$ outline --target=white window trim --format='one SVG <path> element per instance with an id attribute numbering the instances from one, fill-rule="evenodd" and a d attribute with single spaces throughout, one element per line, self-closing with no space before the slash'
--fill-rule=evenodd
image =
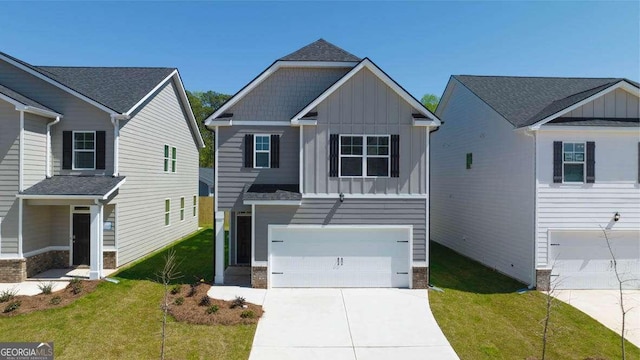
<path id="1" fill-rule="evenodd" d="M 271 135 L 269 134 L 254 134 L 253 149 L 253 168 L 262 169 L 270 168 L 271 166 L 271 162 L 270 162 L 272 146 L 271 139 Z M 262 153 L 267 153 L 268 155 L 268 165 L 264 167 L 257 166 L 256 164 L 257 152 Z M 269 150 L 268 151 L 262 150 L 257 150 L 257 137 L 267 137 L 269 146 Z"/>
<path id="2" fill-rule="evenodd" d="M 180 200 L 180 220 L 181 222 L 185 220 L 186 216 L 185 215 L 186 201 L 185 197 L 181 197 Z"/>
<path id="3" fill-rule="evenodd" d="M 193 200 L 193 217 L 197 217 L 198 215 L 198 195 L 193 195 L 192 202 Z"/>
<path id="4" fill-rule="evenodd" d="M 391 162 L 391 143 L 390 139 L 391 135 L 387 134 L 340 134 L 338 148 L 339 153 L 338 166 L 339 173 L 338 178 L 390 178 L 391 176 L 390 170 Z M 389 152 L 388 155 L 367 155 L 366 137 L 387 137 L 388 141 Z M 342 148 L 341 141 L 343 137 L 362 137 L 363 141 L 363 155 L 342 155 Z M 342 176 L 342 157 L 358 157 L 362 158 L 362 176 Z M 388 160 L 387 176 L 371 176 L 367 175 L 367 158 L 387 158 Z"/>
<path id="5" fill-rule="evenodd" d="M 163 204 L 165 210 L 164 213 L 164 220 L 163 218 L 165 225 L 163 226 L 167 227 L 171 225 L 171 199 L 169 198 L 165 198 Z M 166 207 L 166 202 L 169 201 L 169 209 L 167 212 Z M 168 220 L 169 220 L 167 224 L 167 215 L 169 215 Z"/>
<path id="6" fill-rule="evenodd" d="M 169 144 L 164 144 L 162 149 L 163 151 L 163 172 L 168 173 L 170 172 L 171 160 L 171 146 L 167 145 Z M 165 154 L 165 149 L 167 149 L 168 154 L 166 157 Z M 164 166 L 166 162 L 167 165 L 166 168 L 166 171 Z"/>
<path id="7" fill-rule="evenodd" d="M 587 153 L 586 142 L 574 141 L 563 141 L 562 144 L 562 184 L 584 184 L 586 179 Z M 574 148 L 576 144 L 580 144 L 584 145 L 584 161 L 564 161 L 564 153 L 565 155 L 564 147 L 565 143 L 570 144 L 574 144 Z M 583 164 L 583 172 L 582 181 L 565 181 L 565 164 Z"/>
<path id="8" fill-rule="evenodd" d="M 177 173 L 177 147 L 173 146 L 171 146 L 170 149 L 170 167 L 169 171 L 172 173 Z M 174 153 L 174 151 L 176 155 L 174 160 L 173 156 Z"/>
<path id="9" fill-rule="evenodd" d="M 72 170 L 96 170 L 96 154 L 97 150 L 96 137 L 96 131 L 72 131 Z M 94 149 L 92 150 L 80 149 L 76 150 L 75 145 L 75 133 L 92 133 L 94 138 Z M 75 157 L 76 151 L 81 152 L 93 152 L 93 168 L 77 168 L 75 165 Z"/>

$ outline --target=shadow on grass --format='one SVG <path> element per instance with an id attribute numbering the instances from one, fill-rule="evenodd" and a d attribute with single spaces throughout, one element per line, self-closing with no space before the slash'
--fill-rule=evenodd
<path id="1" fill-rule="evenodd" d="M 158 274 L 162 269 L 164 265 L 166 255 L 170 249 L 175 249 L 177 262 L 179 263 L 178 269 L 181 277 L 172 282 L 178 284 L 184 284 L 197 282 L 201 279 L 209 283 L 213 281 L 213 229 L 205 229 L 196 233 L 185 239 L 175 243 L 137 262 L 114 275 L 116 277 L 135 280 L 148 280 L 158 282 Z"/>
<path id="2" fill-rule="evenodd" d="M 436 287 L 453 289 L 461 291 L 484 294 L 507 293 L 512 293 L 518 290 L 526 287 L 526 285 L 516 280 L 495 271 L 471 259 L 459 254 L 448 248 L 432 241 L 430 244 L 430 283 Z"/>

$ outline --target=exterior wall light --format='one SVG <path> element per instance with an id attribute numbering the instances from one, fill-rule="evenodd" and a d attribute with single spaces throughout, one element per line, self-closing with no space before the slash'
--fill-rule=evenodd
<path id="1" fill-rule="evenodd" d="M 344 202 L 344 193 L 340 193 L 339 195 L 339 199 L 341 203 Z"/>
<path id="2" fill-rule="evenodd" d="M 615 222 L 618 222 L 620 218 L 620 216 L 619 212 L 617 212 L 614 214 L 614 218 L 613 218 Z"/>

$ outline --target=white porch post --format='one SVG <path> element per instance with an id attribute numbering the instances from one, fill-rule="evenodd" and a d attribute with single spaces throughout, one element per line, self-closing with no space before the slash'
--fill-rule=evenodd
<path id="1" fill-rule="evenodd" d="M 102 246 L 103 222 L 103 205 L 100 204 L 90 206 L 90 266 L 89 279 L 94 280 L 102 278 L 102 271 L 103 267 L 102 260 L 103 244 Z"/>
<path id="2" fill-rule="evenodd" d="M 225 234 L 224 229 L 224 212 L 220 211 L 215 212 L 215 273 L 214 284 L 224 284 L 224 260 L 225 256 L 224 249 Z"/>

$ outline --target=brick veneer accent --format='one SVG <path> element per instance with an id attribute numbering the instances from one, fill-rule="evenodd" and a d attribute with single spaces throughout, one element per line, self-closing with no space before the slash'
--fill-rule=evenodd
<path id="1" fill-rule="evenodd" d="M 116 252 L 114 251 L 104 251 L 103 254 L 103 269 L 116 269 Z"/>
<path id="2" fill-rule="evenodd" d="M 50 251 L 26 258 L 26 276 L 31 277 L 46 270 L 53 269 L 69 268 L 69 251 L 59 251 Z"/>
<path id="3" fill-rule="evenodd" d="M 12 283 L 21 282 L 26 279 L 26 259 L 6 259 L 4 260 L 0 260 L 0 282 Z"/>
<path id="4" fill-rule="evenodd" d="M 252 267 L 251 272 L 251 284 L 253 288 L 259 288 L 266 289 L 268 280 L 267 273 L 267 268 L 265 267 Z"/>
<path id="5" fill-rule="evenodd" d="M 536 289 L 540 291 L 548 291 L 550 290 L 550 286 L 551 270 L 549 269 L 537 269 L 536 272 Z"/>
<path id="6" fill-rule="evenodd" d="M 427 289 L 429 284 L 428 285 L 429 273 L 429 267 L 412 267 L 412 289 Z"/>

